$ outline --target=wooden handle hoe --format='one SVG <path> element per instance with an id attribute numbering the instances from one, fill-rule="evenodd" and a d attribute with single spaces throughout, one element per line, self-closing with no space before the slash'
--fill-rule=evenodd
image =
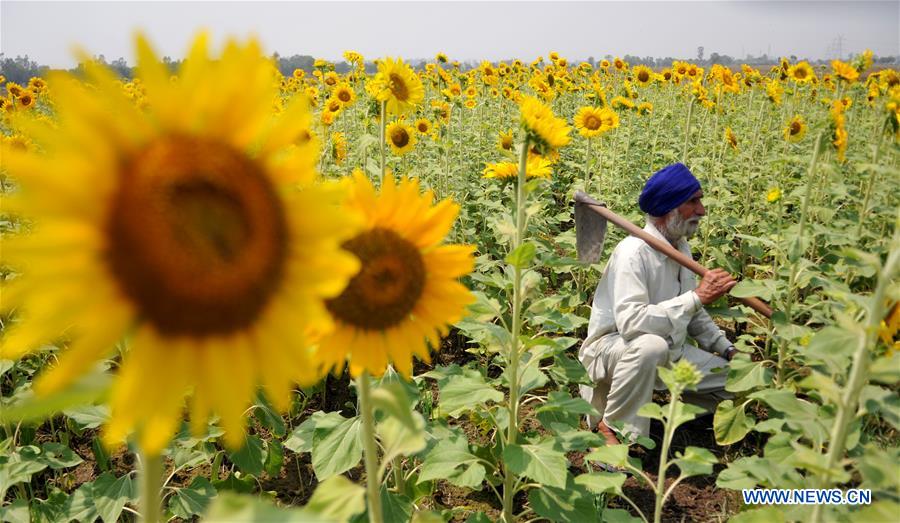
<path id="1" fill-rule="evenodd" d="M 577 191 L 574 197 L 576 205 L 576 237 L 578 241 L 579 259 L 599 258 L 599 254 L 605 235 L 606 226 L 594 220 L 585 219 L 584 209 L 589 209 L 631 234 L 641 239 L 655 249 L 702 277 L 709 270 L 668 243 L 649 234 L 626 219 L 609 210 L 604 204 L 592 198 L 582 191 Z M 754 296 L 746 298 L 738 298 L 741 302 L 767 318 L 771 318 L 773 312 L 769 305 Z M 593 225 L 581 226 L 588 231 L 600 231 L 600 238 L 592 234 L 594 239 L 590 246 L 585 234 L 578 234 L 579 220 L 582 224 L 591 223 Z M 582 250 L 588 251 L 592 254 L 582 255 Z"/>

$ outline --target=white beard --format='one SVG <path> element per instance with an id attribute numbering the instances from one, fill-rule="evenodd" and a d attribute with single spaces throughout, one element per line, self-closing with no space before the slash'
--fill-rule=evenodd
<path id="1" fill-rule="evenodd" d="M 667 216 L 660 231 L 671 243 L 675 243 L 682 238 L 688 239 L 695 235 L 698 230 L 701 217 L 697 216 L 687 219 L 682 218 L 679 212 L 675 209 Z"/>

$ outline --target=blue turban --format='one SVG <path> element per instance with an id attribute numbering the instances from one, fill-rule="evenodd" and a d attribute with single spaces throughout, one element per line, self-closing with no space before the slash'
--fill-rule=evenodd
<path id="1" fill-rule="evenodd" d="M 656 217 L 663 216 L 690 199 L 692 195 L 702 188 L 700 183 L 683 163 L 676 163 L 659 170 L 648 179 L 639 198 L 639 206 L 642 211 Z"/>

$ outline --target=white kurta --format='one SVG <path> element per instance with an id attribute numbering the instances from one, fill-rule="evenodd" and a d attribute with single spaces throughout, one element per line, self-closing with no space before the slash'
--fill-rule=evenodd
<path id="1" fill-rule="evenodd" d="M 625 374 L 647 372 L 647 361 L 637 363 L 661 346 L 663 354 L 651 357 L 660 364 L 673 363 L 684 357 L 699 367 L 705 377 L 697 392 L 721 392 L 724 386 L 724 373 L 710 374 L 711 369 L 728 366 L 725 360 L 710 353 L 722 355 L 731 344 L 704 309 L 696 293 L 696 275 L 636 237 L 629 236 L 620 242 L 613 251 L 594 295 L 587 337 L 579 352 L 579 357 L 595 382 L 595 387 L 582 387 L 582 395 L 603 413 L 617 417 L 639 433 L 646 433 L 647 421 L 636 418 L 637 409 L 651 398 L 653 387 L 660 388 L 661 384 L 655 376 L 645 376 L 641 379 Z M 666 242 L 664 237 L 651 223 L 643 229 Z M 683 238 L 676 247 L 690 257 L 690 247 Z M 707 353 L 685 342 L 688 336 L 696 341 Z M 711 399 L 710 406 L 726 395 Z M 591 418 L 592 425 L 600 419 Z"/>

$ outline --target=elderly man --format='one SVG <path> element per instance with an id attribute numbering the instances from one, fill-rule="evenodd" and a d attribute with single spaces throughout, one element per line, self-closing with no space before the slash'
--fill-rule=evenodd
<path id="1" fill-rule="evenodd" d="M 726 367 L 736 351 L 703 308 L 728 292 L 736 283 L 724 270 L 709 270 L 698 285 L 694 274 L 636 237 L 630 236 L 618 243 L 612 254 L 595 292 L 587 337 L 579 351 L 579 357 L 594 382 L 594 386 L 581 386 L 581 394 L 600 412 L 600 417 L 589 417 L 590 426 L 601 433 L 611 445 L 619 442 L 610 426 L 619 421 L 632 437 L 649 434 L 649 419 L 637 416 L 638 408 L 651 401 L 653 390 L 664 388 L 655 370 L 684 358 L 695 364 L 704 376 L 696 391 L 685 395 L 685 399 L 712 411 L 719 401 L 729 396 L 724 390 L 726 372 L 712 373 L 713 369 Z M 647 215 L 646 232 L 665 240 L 690 257 L 690 248 L 686 240 L 696 233 L 700 220 L 705 214 L 700 183 L 684 165 L 679 163 L 663 168 L 648 179 L 639 199 L 639 206 Z M 689 335 L 701 348 L 685 342 Z"/>

